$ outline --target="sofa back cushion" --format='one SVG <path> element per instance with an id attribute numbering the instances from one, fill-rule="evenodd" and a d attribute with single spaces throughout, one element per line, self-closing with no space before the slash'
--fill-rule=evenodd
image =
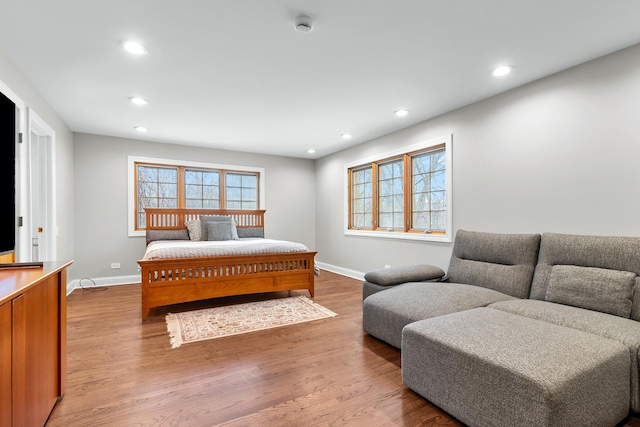
<path id="1" fill-rule="evenodd" d="M 531 290 L 530 298 L 541 300 L 545 299 L 553 266 L 557 265 L 589 267 L 635 273 L 635 275 L 640 277 L 640 238 L 634 237 L 592 236 L 545 233 L 542 237 L 538 262 L 536 267 Z M 631 319 L 640 320 L 640 281 L 636 276 L 632 300 Z"/>
<path id="2" fill-rule="evenodd" d="M 517 298 L 528 298 L 530 291 L 533 274 L 536 264 L 540 242 L 540 234 L 502 234 L 478 232 L 459 230 L 456 235 L 452 256 L 447 274 L 452 282 L 479 286 L 495 290 Z"/>
<path id="3" fill-rule="evenodd" d="M 602 312 L 630 319 L 632 304 L 632 294 L 636 277 L 635 273 L 589 267 L 585 267 L 561 265 L 553 265 L 550 276 L 544 300 Z"/>

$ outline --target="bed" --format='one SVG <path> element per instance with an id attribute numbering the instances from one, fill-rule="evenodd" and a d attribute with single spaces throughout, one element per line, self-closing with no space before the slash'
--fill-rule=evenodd
<path id="1" fill-rule="evenodd" d="M 195 221 L 202 216 L 231 217 L 235 220 L 239 240 L 260 242 L 264 245 L 268 239 L 261 239 L 264 235 L 264 210 L 221 210 L 199 209 L 147 208 L 146 213 L 147 254 L 138 262 L 141 272 L 142 294 L 141 310 L 142 320 L 146 319 L 152 308 L 179 303 L 229 296 L 279 291 L 306 290 L 314 297 L 314 277 L 317 272 L 314 260 L 316 252 L 308 250 L 304 245 L 291 243 L 299 247 L 288 252 L 255 253 L 261 251 L 252 249 L 249 254 L 236 250 L 227 255 L 197 250 L 190 250 L 172 257 L 155 258 L 148 255 L 152 242 L 162 250 L 177 242 L 194 246 L 208 246 L 203 243 L 195 245 L 189 239 L 186 223 Z"/>

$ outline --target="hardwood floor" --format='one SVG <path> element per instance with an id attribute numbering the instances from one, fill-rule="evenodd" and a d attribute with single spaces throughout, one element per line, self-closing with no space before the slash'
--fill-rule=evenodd
<path id="1" fill-rule="evenodd" d="M 50 427 L 95 426 L 400 426 L 461 426 L 458 422 L 405 387 L 401 381 L 400 352 L 362 332 L 361 285 L 359 281 L 324 271 L 316 279 L 316 302 L 337 313 L 337 317 L 241 335 L 187 344 L 171 349 L 164 319 L 167 309 L 153 309 L 147 321 L 140 321 L 140 285 L 129 285 L 74 291 L 68 298 L 68 379 L 66 395 L 58 403 L 46 425 Z M 231 298 L 172 306 L 172 313 L 207 306 L 250 301 L 289 295 L 285 293 Z M 625 426 L 640 427 L 640 419 L 629 419 Z"/>

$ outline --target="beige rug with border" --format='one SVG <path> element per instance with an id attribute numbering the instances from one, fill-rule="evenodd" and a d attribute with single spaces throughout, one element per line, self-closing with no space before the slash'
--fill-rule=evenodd
<path id="1" fill-rule="evenodd" d="M 327 318 L 337 316 L 337 314 L 304 296 L 297 296 L 285 298 L 246 303 L 191 311 L 166 315 L 166 322 L 172 348 L 180 347 L 184 343 L 200 341 L 251 332 Z"/>

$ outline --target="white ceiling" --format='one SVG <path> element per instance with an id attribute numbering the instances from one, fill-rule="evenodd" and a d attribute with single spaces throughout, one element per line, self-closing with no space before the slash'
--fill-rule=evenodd
<path id="1" fill-rule="evenodd" d="M 617 50 L 640 42 L 640 1 L 631 0 L 132 0 L 0 0 L 0 47 L 73 131 L 190 145 L 308 158 L 317 158 L 391 132 Z M 135 57 L 123 50 L 120 42 L 131 39 L 144 43 L 150 53 Z M 307 14 L 314 22 L 313 31 L 304 35 L 293 30 L 296 16 Z M 499 64 L 510 64 L 515 68 L 509 76 L 497 80 L 489 72 Z M 129 103 L 131 96 L 142 96 L 151 102 L 145 107 Z M 401 119 L 392 112 L 402 107 L 411 111 Z M 139 124 L 150 129 L 143 135 L 133 129 Z M 340 137 L 345 131 L 355 136 L 347 142 Z M 314 155 L 307 154 L 307 148 L 317 149 Z"/>

